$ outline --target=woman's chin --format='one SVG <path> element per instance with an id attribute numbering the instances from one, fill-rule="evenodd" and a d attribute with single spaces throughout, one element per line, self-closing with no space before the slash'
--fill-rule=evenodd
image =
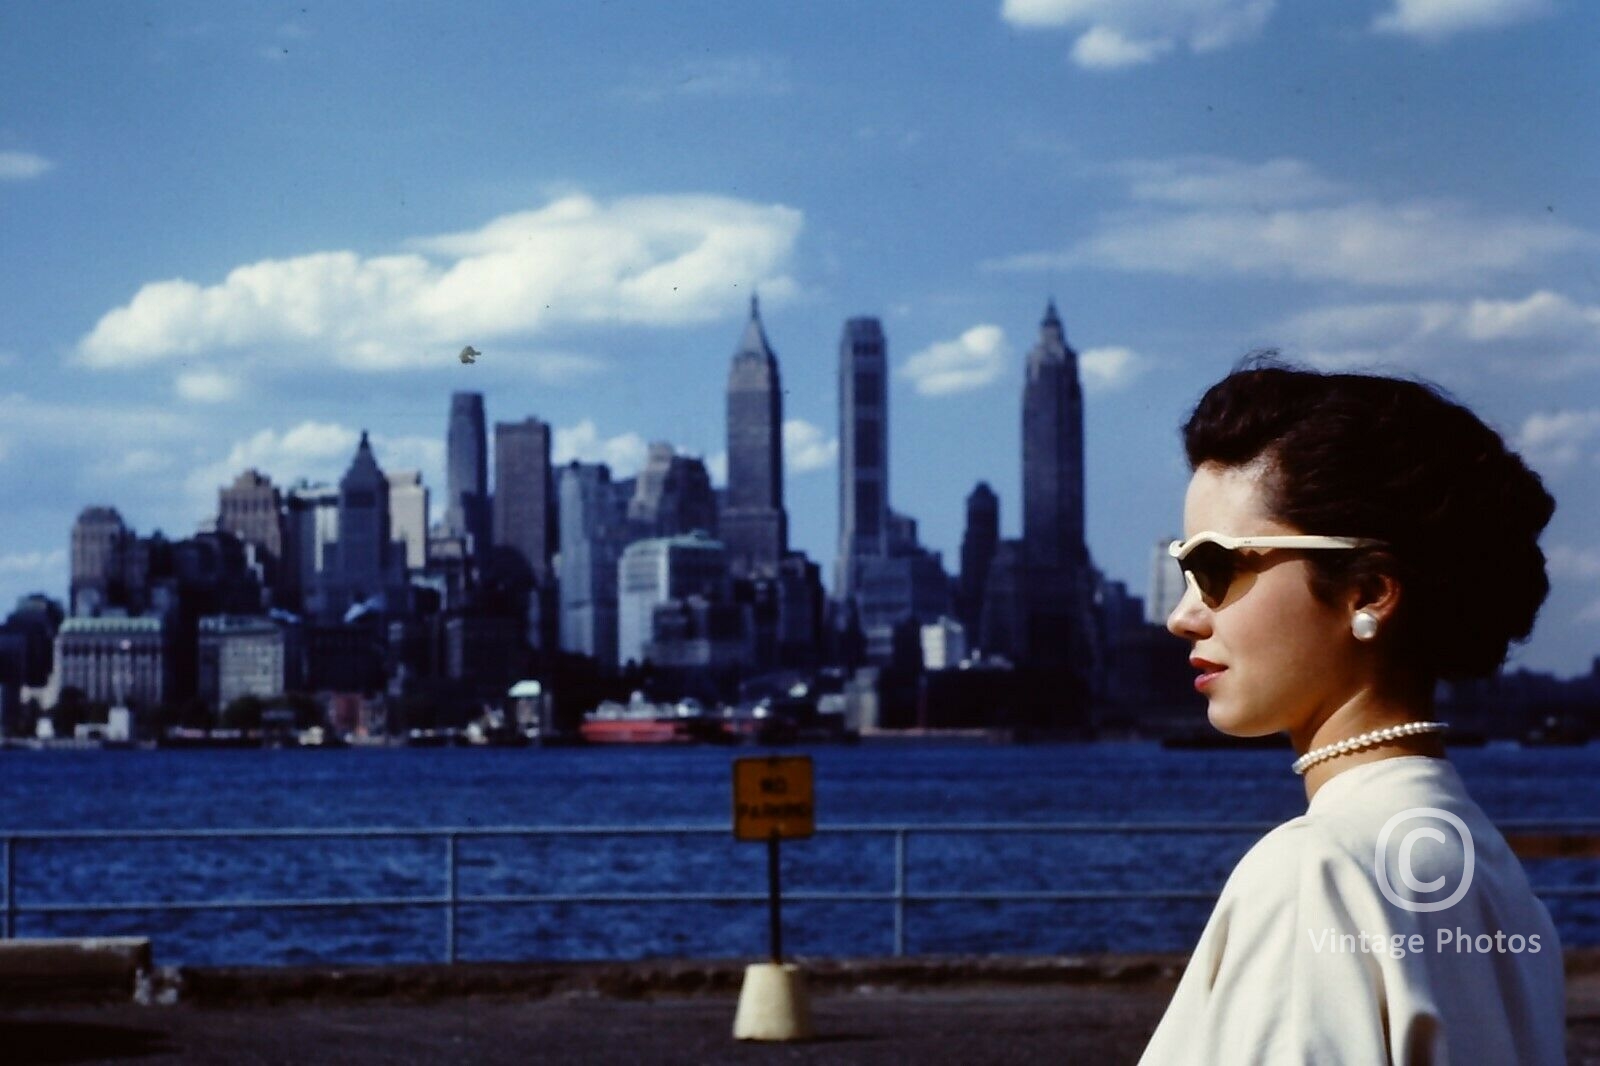
<path id="1" fill-rule="evenodd" d="M 1278 730 L 1271 724 L 1231 714 L 1224 705 L 1212 700 L 1208 707 L 1208 721 L 1213 728 L 1226 735 L 1237 738 L 1252 738 L 1270 734 Z"/>

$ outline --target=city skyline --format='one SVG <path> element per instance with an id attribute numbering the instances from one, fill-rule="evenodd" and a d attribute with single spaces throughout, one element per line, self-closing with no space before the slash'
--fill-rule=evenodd
<path id="1" fill-rule="evenodd" d="M 154 11 L 41 7 L 7 12 L 0 43 L 0 225 L 9 253 L 0 316 L 0 484 L 13 502 L 0 535 L 0 603 L 36 589 L 66 599 L 70 524 L 86 505 L 113 505 L 135 529 L 187 536 L 244 469 L 336 482 L 365 428 L 384 471 L 421 470 L 438 519 L 445 504 L 443 417 L 453 391 L 482 392 L 494 420 L 547 422 L 554 460 L 609 461 L 617 478 L 638 472 L 654 439 L 701 456 L 724 482 L 726 362 L 758 289 L 765 333 L 781 360 L 789 543 L 829 569 L 838 544 L 835 352 L 846 319 L 876 316 L 887 338 L 893 503 L 956 571 L 967 495 L 983 480 L 998 493 L 1001 536 L 1019 536 L 1022 362 L 1051 297 L 1084 372 L 1087 544 L 1097 565 L 1143 595 L 1152 544 L 1179 531 L 1184 472 L 1175 429 L 1202 389 L 1248 350 L 1267 344 L 1317 366 L 1375 366 L 1436 379 L 1521 446 L 1560 504 L 1545 541 L 1554 589 L 1532 641 L 1512 662 L 1577 675 L 1600 648 L 1600 553 L 1587 534 L 1600 518 L 1600 292 L 1589 265 L 1600 240 L 1592 60 L 1600 32 L 1576 4 L 1522 0 L 1298 6 L 1256 0 L 1108 5 L 1016 0 L 906 12 L 761 10 L 731 24 L 712 8 L 615 5 L 539 19 L 516 5 L 483 4 L 469 17 L 414 6 L 228 10 L 179 3 Z"/>

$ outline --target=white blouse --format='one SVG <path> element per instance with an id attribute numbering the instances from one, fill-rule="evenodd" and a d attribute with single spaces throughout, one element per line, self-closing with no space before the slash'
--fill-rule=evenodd
<path id="1" fill-rule="evenodd" d="M 1313 796 L 1306 813 L 1275 828 L 1252 847 L 1231 873 L 1161 1022 L 1140 1060 L 1141 1066 L 1266 1063 L 1390 1064 L 1557 1064 L 1565 1062 L 1564 960 L 1554 925 L 1503 837 L 1467 793 L 1455 767 L 1445 758 L 1402 756 L 1356 766 L 1327 780 Z"/>

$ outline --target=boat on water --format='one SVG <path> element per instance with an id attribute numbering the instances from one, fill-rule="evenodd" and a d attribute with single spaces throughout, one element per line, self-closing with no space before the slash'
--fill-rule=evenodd
<path id="1" fill-rule="evenodd" d="M 606 700 L 586 716 L 580 727 L 580 734 L 584 742 L 598 744 L 655 744 L 732 743 L 736 738 L 723 718 L 708 712 L 697 700 L 687 699 L 673 703 L 654 703 L 636 691 L 627 704 Z"/>

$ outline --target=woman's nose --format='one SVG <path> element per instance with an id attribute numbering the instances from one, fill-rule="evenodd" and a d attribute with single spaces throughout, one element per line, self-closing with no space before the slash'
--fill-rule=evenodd
<path id="1" fill-rule="evenodd" d="M 1209 634 L 1209 612 L 1202 601 L 1197 583 L 1192 575 L 1185 572 L 1185 591 L 1178 603 L 1166 620 L 1166 627 L 1170 633 L 1182 639 L 1197 640 Z"/>

